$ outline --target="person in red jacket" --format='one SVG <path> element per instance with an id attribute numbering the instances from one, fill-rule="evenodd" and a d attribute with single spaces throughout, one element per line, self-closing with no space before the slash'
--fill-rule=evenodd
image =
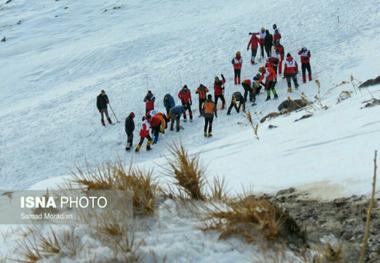
<path id="1" fill-rule="evenodd" d="M 282 74 L 282 66 L 284 59 L 284 47 L 279 43 L 278 42 L 275 46 L 275 52 L 279 54 L 280 58 L 279 64 L 278 67 L 278 73 L 281 74 Z"/>
<path id="2" fill-rule="evenodd" d="M 158 142 L 160 130 L 161 130 L 161 119 L 157 113 L 155 115 L 151 116 L 148 120 L 151 126 L 153 138 L 153 144 L 156 144 Z"/>
<path id="3" fill-rule="evenodd" d="M 298 53 L 300 56 L 302 73 L 303 81 L 303 83 L 306 83 L 306 69 L 308 72 L 308 76 L 310 82 L 312 80 L 312 76 L 310 62 L 311 54 L 309 50 L 307 48 L 303 47 Z"/>
<path id="4" fill-rule="evenodd" d="M 261 74 L 259 81 L 259 82 L 263 82 L 263 81 L 265 77 L 265 89 L 267 92 L 267 96 L 266 101 L 270 100 L 271 98 L 270 94 L 273 93 L 274 97 L 274 99 L 278 99 L 278 97 L 277 93 L 275 89 L 276 79 L 276 73 L 271 65 L 270 64 L 265 67 L 261 67 L 259 70 L 259 71 Z"/>
<path id="5" fill-rule="evenodd" d="M 284 74 L 284 76 L 286 79 L 288 87 L 288 92 L 292 92 L 291 81 L 292 80 L 293 80 L 295 87 L 295 89 L 298 89 L 298 83 L 297 79 L 298 69 L 298 65 L 297 63 L 291 55 L 292 54 L 288 53 L 285 61 Z"/>
<path id="6" fill-rule="evenodd" d="M 203 108 L 203 104 L 205 103 L 207 94 L 209 91 L 209 89 L 205 86 L 202 84 L 200 84 L 198 88 L 196 90 L 196 94 L 198 94 L 199 98 L 199 108 L 200 116 L 202 116 L 204 115 Z"/>
<path id="7" fill-rule="evenodd" d="M 135 150 L 135 152 L 139 152 L 140 149 L 145 139 L 146 137 L 148 141 L 146 150 L 149 151 L 151 150 L 152 139 L 150 135 L 150 124 L 148 120 L 150 118 L 149 114 L 148 116 L 142 118 L 142 122 L 140 131 L 139 133 L 140 137 L 140 141 L 136 147 Z"/>
<path id="8" fill-rule="evenodd" d="M 192 110 L 191 108 L 192 102 L 191 93 L 186 84 L 184 87 L 179 91 L 178 96 L 181 101 L 182 105 L 183 105 L 185 110 L 183 113 L 184 122 L 188 121 L 187 120 L 186 111 L 189 111 L 190 122 L 191 121 L 193 120 Z"/>
<path id="9" fill-rule="evenodd" d="M 248 43 L 247 48 L 247 52 L 251 47 L 251 64 L 254 65 L 255 63 L 255 59 L 257 52 L 258 47 L 260 43 L 260 39 L 256 36 L 260 34 L 258 33 L 250 33 L 250 35 L 252 35 Z"/>
<path id="10" fill-rule="evenodd" d="M 147 94 L 144 99 L 144 100 L 146 107 L 146 114 L 152 110 L 154 110 L 154 106 L 155 98 L 151 90 L 148 90 Z"/>
<path id="11" fill-rule="evenodd" d="M 276 73 L 280 62 L 280 55 L 275 51 L 273 52 L 272 52 L 271 56 L 267 59 L 267 63 L 269 63 L 275 71 Z"/>
<path id="12" fill-rule="evenodd" d="M 240 79 L 242 64 L 243 63 L 240 51 L 237 51 L 235 56 L 232 60 L 233 67 L 234 71 L 234 81 L 235 85 L 241 84 L 240 83 Z"/>
<path id="13" fill-rule="evenodd" d="M 225 105 L 224 89 L 226 88 L 224 86 L 225 82 L 225 78 L 223 74 L 221 74 L 222 81 L 216 75 L 214 83 L 214 90 L 215 104 L 217 107 L 218 99 L 220 98 L 222 102 L 222 108 L 220 109 L 224 109 Z"/>
<path id="14" fill-rule="evenodd" d="M 273 37 L 273 43 L 275 46 L 278 42 L 279 45 L 280 41 L 281 37 L 282 37 L 276 24 L 274 24 L 273 27 L 274 32 Z"/>

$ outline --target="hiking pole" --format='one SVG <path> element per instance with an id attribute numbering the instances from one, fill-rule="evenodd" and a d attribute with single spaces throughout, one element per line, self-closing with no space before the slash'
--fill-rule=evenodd
<path id="1" fill-rule="evenodd" d="M 115 113 L 112 108 L 111 104 L 109 104 L 111 110 L 117 122 L 117 123 L 121 123 L 120 122 L 117 117 Z"/>

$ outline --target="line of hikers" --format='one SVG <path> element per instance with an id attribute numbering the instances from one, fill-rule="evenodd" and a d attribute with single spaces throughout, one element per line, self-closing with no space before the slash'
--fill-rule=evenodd
<path id="1" fill-rule="evenodd" d="M 282 74 L 282 67 L 284 63 L 283 75 L 286 80 L 288 88 L 288 92 L 292 92 L 291 82 L 293 81 L 296 90 L 299 85 L 297 80 L 298 68 L 298 64 L 289 52 L 284 56 L 285 51 L 280 42 L 282 37 L 276 25 L 273 25 L 274 35 L 270 34 L 269 30 L 262 28 L 260 32 L 254 33 L 249 33 L 251 36 L 247 46 L 247 51 L 251 48 L 251 64 L 254 66 L 258 48 L 260 45 L 261 53 L 260 60 L 264 58 L 264 50 L 267 58 L 264 66 L 259 67 L 258 72 L 252 80 L 248 79 L 241 80 L 241 71 L 243 63 L 240 51 L 237 51 L 232 61 L 234 72 L 234 85 L 241 85 L 244 91 L 244 95 L 238 91 L 233 92 L 230 105 L 227 110 L 227 115 L 230 115 L 233 107 L 238 114 L 241 110 L 245 112 L 246 104 L 249 100 L 252 104 L 252 106 L 256 105 L 256 96 L 260 94 L 261 89 L 264 88 L 267 94 L 266 101 L 271 100 L 271 93 L 276 100 L 278 97 L 275 87 L 277 82 L 277 76 Z M 185 84 L 178 93 L 178 97 L 181 101 L 181 105 L 176 105 L 174 99 L 170 94 L 166 94 L 163 99 L 163 105 L 166 109 L 166 113 L 159 112 L 155 110 L 155 97 L 150 89 L 144 98 L 145 106 L 145 116 L 142 117 L 142 122 L 139 132 L 140 140 L 135 149 L 137 153 L 147 138 L 147 151 L 152 150 L 151 145 L 157 143 L 159 138 L 159 133 L 164 133 L 170 122 L 170 130 L 173 131 L 174 127 L 178 133 L 182 127 L 180 123 L 182 115 L 184 123 L 187 121 L 187 112 L 191 123 L 193 119 L 192 102 L 191 90 Z M 204 125 L 204 137 L 212 137 L 212 127 L 214 116 L 217 117 L 217 107 L 219 99 L 222 102 L 221 109 L 225 109 L 226 100 L 224 95 L 226 79 L 222 73 L 220 77 L 216 76 L 214 80 L 214 100 L 207 87 L 201 83 L 194 93 L 198 95 L 198 103 L 199 116 L 203 116 L 205 120 Z M 104 116 L 111 125 L 112 121 L 108 113 L 109 98 L 103 89 L 97 98 L 97 107 L 101 115 L 101 124 L 105 126 Z M 298 52 L 301 61 L 302 77 L 304 84 L 306 81 L 306 70 L 308 73 L 308 80 L 312 81 L 310 62 L 311 52 L 304 47 Z M 132 111 L 125 120 L 125 131 L 127 135 L 127 143 L 126 150 L 130 151 L 133 145 L 133 135 L 135 128 L 134 119 L 135 115 Z"/>

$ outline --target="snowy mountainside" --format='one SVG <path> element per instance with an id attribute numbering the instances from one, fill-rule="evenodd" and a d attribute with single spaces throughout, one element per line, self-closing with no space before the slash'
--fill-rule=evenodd
<path id="1" fill-rule="evenodd" d="M 228 118 L 222 110 L 214 128 L 214 138 L 205 140 L 202 136 L 203 119 L 196 118 L 193 124 L 186 123 L 183 133 L 166 133 L 152 152 L 132 156 L 124 152 L 125 136 L 122 123 L 106 128 L 101 127 L 94 100 L 100 89 L 106 89 L 118 118 L 122 120 L 132 111 L 136 112 L 138 124 L 144 111 L 143 98 L 147 89 L 152 89 L 156 96 L 158 109 L 164 110 L 161 103 L 164 93 L 176 94 L 185 82 L 193 92 L 200 82 L 210 87 L 214 76 L 223 73 L 227 76 L 226 97 L 228 102 L 233 91 L 243 89 L 233 85 L 231 59 L 236 50 L 242 50 L 244 62 L 242 76 L 251 78 L 258 68 L 248 64 L 250 53 L 245 51 L 249 32 L 277 23 L 281 31 L 286 52 L 290 52 L 295 56 L 296 50 L 306 45 L 312 52 L 312 71 L 322 84 L 322 94 L 352 74 L 357 78 L 365 80 L 378 74 L 380 54 L 376 51 L 380 41 L 380 6 L 375 0 L 366 2 L 348 1 L 259 1 L 194 1 L 72 1 L 38 1 L 15 0 L 0 7 L 0 31 L 8 40 L 0 45 L 0 57 L 3 65 L 0 70 L 2 101 L 0 140 L 1 188 L 25 188 L 46 179 L 69 174 L 74 165 L 86 160 L 93 164 L 120 157 L 129 163 L 130 159 L 151 167 L 162 161 L 168 143 L 179 138 L 192 153 L 202 152 L 202 158 L 214 175 L 224 175 L 234 191 L 240 191 L 241 186 L 252 185 L 258 191 L 269 191 L 293 184 L 305 184 L 333 179 L 339 180 L 366 179 L 370 171 L 370 156 L 379 139 L 378 109 L 359 110 L 360 102 L 370 95 L 364 92 L 350 101 L 334 106 L 340 89 L 334 89 L 323 97 L 334 107 L 326 112 L 318 112 L 313 118 L 294 124 L 292 117 L 274 120 L 279 129 L 267 130 L 265 124 L 260 127 L 260 140 L 256 141 L 247 127 L 237 124 L 245 121 L 243 116 L 234 114 Z M 280 102 L 287 97 L 285 81 L 281 80 L 277 86 L 281 100 L 265 103 L 261 94 L 256 107 L 248 107 L 250 111 L 265 114 L 275 110 Z M 299 88 L 311 98 L 316 94 L 315 83 L 307 83 Z M 363 163 L 358 164 L 352 161 L 360 159 Z M 354 192 L 364 190 L 353 187 Z M 335 156 L 342 161 L 337 164 Z M 294 167 L 290 174 L 288 166 Z"/>

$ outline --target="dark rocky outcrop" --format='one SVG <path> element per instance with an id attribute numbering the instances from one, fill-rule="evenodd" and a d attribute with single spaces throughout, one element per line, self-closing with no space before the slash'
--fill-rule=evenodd
<path id="1" fill-rule="evenodd" d="M 354 195 L 350 197 L 339 198 L 329 201 L 325 201 L 313 200 L 307 197 L 307 194 L 298 192 L 293 188 L 283 190 L 279 191 L 276 195 L 267 197 L 273 202 L 285 209 L 301 228 L 306 230 L 307 242 L 311 244 L 318 244 L 327 237 L 332 236 L 342 245 L 343 251 L 344 262 L 358 262 L 358 258 L 360 249 L 360 244 L 363 238 L 364 227 L 367 216 L 367 212 L 369 201 L 366 196 L 358 196 Z M 370 233 L 366 261 L 371 263 L 380 262 L 380 208 L 376 207 L 372 213 Z M 380 202 L 378 197 L 377 202 Z"/>
<path id="2" fill-rule="evenodd" d="M 377 77 L 373 79 L 370 79 L 366 81 L 359 86 L 359 88 L 365 88 L 371 86 L 380 84 L 380 76 Z"/>

